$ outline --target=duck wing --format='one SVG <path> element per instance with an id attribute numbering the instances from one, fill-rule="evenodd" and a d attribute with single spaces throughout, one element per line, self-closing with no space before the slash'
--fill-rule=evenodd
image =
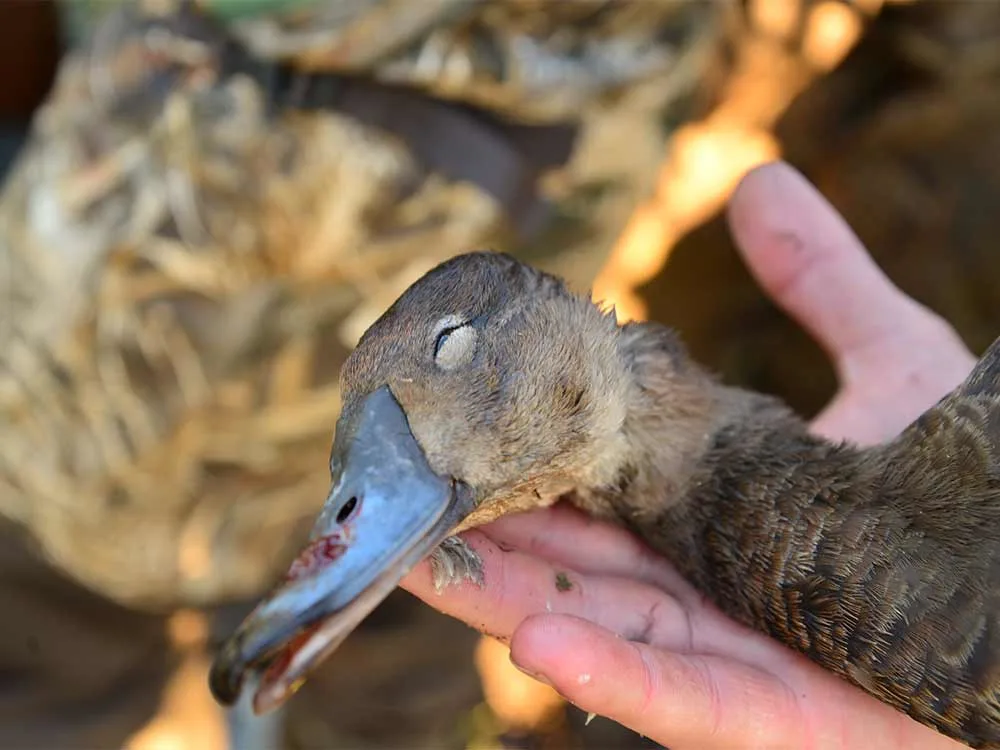
<path id="1" fill-rule="evenodd" d="M 872 452 L 872 458 L 885 463 L 875 500 L 907 527 L 899 530 L 909 543 L 903 555 L 897 555 L 880 610 L 885 616 L 883 627 L 888 634 L 907 632 L 898 642 L 919 649 L 890 649 L 875 658 L 898 662 L 911 685 L 909 713 L 976 747 L 1000 747 L 1000 342 L 998 338 L 987 350 L 965 381 L 910 425 L 896 440 Z M 907 577 L 907 570 L 920 573 Z"/>

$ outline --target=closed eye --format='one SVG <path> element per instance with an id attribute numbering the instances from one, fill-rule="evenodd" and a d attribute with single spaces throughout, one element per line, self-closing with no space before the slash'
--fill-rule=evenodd
<path id="1" fill-rule="evenodd" d="M 442 331 L 437 337 L 436 342 L 435 340 L 434 354 L 435 359 L 437 359 L 443 347 L 449 339 L 452 333 L 465 326 L 453 326 Z"/>
<path id="2" fill-rule="evenodd" d="M 478 333 L 475 327 L 468 322 L 453 323 L 446 318 L 442 323 L 442 327 L 435 340 L 434 349 L 434 361 L 439 368 L 446 371 L 450 371 L 467 364 L 474 358 L 477 344 Z"/>

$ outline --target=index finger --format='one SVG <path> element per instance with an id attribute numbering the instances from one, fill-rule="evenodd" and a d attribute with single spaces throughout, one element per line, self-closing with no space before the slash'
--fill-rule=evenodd
<path id="1" fill-rule="evenodd" d="M 462 535 L 483 560 L 485 585 L 481 587 L 467 582 L 448 587 L 439 593 L 434 589 L 428 564 L 423 562 L 401 581 L 401 586 L 436 609 L 502 641 L 508 640 L 525 618 L 542 613 L 571 614 L 594 622 L 627 638 L 638 639 L 681 650 L 691 650 L 692 628 L 688 614 L 677 600 L 654 587 L 629 578 L 588 574 L 514 549 L 504 549 L 482 532 L 471 530 Z"/>

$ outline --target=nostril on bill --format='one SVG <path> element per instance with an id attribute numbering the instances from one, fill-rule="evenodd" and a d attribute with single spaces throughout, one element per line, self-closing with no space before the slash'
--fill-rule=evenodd
<path id="1" fill-rule="evenodd" d="M 352 515 L 358 504 L 358 500 L 356 496 L 351 496 L 339 510 L 336 517 L 336 522 L 339 524 L 343 524 Z"/>

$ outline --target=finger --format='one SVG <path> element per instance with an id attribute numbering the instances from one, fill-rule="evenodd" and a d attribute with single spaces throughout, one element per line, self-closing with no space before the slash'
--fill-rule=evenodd
<path id="1" fill-rule="evenodd" d="M 863 447 L 878 444 L 897 435 L 935 400 L 921 401 L 922 407 L 910 406 L 901 400 L 885 399 L 876 402 L 879 406 L 878 410 L 872 409 L 872 401 L 864 393 L 854 390 L 846 390 L 837 395 L 810 423 L 810 429 L 814 433 L 832 440 L 846 440 Z"/>
<path id="2" fill-rule="evenodd" d="M 629 578 L 652 585 L 669 593 L 689 607 L 697 607 L 703 598 L 663 557 L 654 553 L 634 535 L 621 528 L 587 515 L 566 503 L 559 503 L 548 508 L 504 517 L 481 530 L 502 546 L 510 547 L 571 568 L 582 573 Z"/>
<path id="3" fill-rule="evenodd" d="M 925 411 L 963 382 L 975 365 L 975 359 L 960 341 L 946 339 L 900 342 L 900 348 L 894 352 L 887 348 L 885 355 L 894 359 L 878 372 L 873 362 L 870 373 L 841 389 L 835 398 L 813 421 L 811 427 L 814 432 L 835 439 L 849 439 L 858 444 L 874 444 L 897 435 Z"/>
<path id="4" fill-rule="evenodd" d="M 426 563 L 416 567 L 400 585 L 440 611 L 461 620 L 480 631 L 506 642 L 527 616 L 548 613 L 570 614 L 593 621 L 625 638 L 667 646 L 684 651 L 690 650 L 692 629 L 684 610 L 676 600 L 655 588 L 633 580 L 600 576 L 590 576 L 518 551 L 504 550 L 482 533 L 471 531 L 463 536 L 483 559 L 485 585 L 480 587 L 468 582 L 449 587 L 439 594 L 434 590 L 429 567 Z"/>
<path id="5" fill-rule="evenodd" d="M 800 747 L 804 729 L 801 710 L 794 695 L 777 679 L 762 671 L 717 657 L 679 654 L 624 640 L 594 624 L 571 617 L 548 615 L 528 619 L 516 632 L 511 644 L 511 659 L 519 668 L 553 686 L 557 691 L 581 709 L 598 713 L 673 749 L 726 747 L 783 748 Z"/>
<path id="6" fill-rule="evenodd" d="M 777 163 L 752 170 L 739 185 L 729 203 L 729 223 L 749 269 L 775 302 L 813 335 L 835 362 L 843 382 L 856 381 L 899 360 L 897 342 L 918 338 L 944 341 L 955 336 L 941 319 L 902 293 L 877 266 L 854 233 L 834 209 L 806 179 L 787 164 Z"/>
<path id="7" fill-rule="evenodd" d="M 660 560 L 660 565 L 676 577 L 697 601 L 692 605 L 671 595 L 655 584 L 649 584 L 627 577 L 587 574 L 560 563 L 512 549 L 506 549 L 481 530 L 472 530 L 462 536 L 483 559 L 485 584 L 482 588 L 467 582 L 436 592 L 427 561 L 417 566 L 400 585 L 439 611 L 460 620 L 480 631 L 506 643 L 525 618 L 544 613 L 570 614 L 588 619 L 626 638 L 684 652 L 736 655 L 748 664 L 770 668 L 786 668 L 792 654 L 779 647 L 776 642 L 733 621 L 680 578 L 670 565 Z"/>

